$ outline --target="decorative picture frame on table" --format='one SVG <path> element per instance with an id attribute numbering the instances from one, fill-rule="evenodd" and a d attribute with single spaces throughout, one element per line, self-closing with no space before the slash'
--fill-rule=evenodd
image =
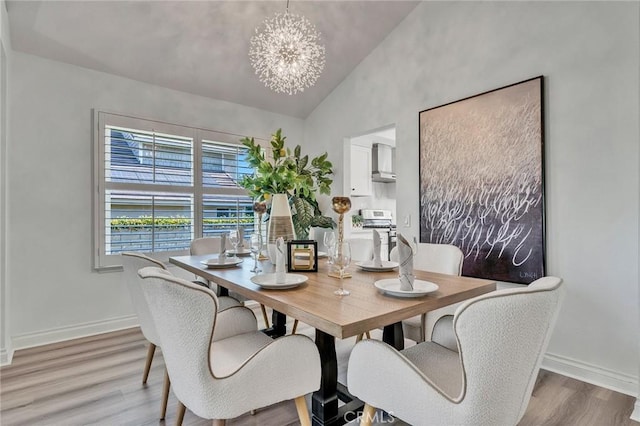
<path id="1" fill-rule="evenodd" d="M 287 266 L 288 272 L 318 272 L 318 258 L 317 241 L 313 240 L 293 240 L 288 242 L 287 243 L 287 256 L 288 262 Z"/>
<path id="2" fill-rule="evenodd" d="M 545 275 L 544 170 L 544 77 L 540 76 L 419 112 L 420 243 L 454 244 L 464 253 L 463 275 L 516 283 L 528 284 Z"/>

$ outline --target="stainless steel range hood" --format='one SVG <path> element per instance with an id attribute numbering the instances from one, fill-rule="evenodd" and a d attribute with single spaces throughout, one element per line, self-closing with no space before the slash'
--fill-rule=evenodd
<path id="1" fill-rule="evenodd" d="M 375 143 L 372 146 L 372 181 L 379 182 L 396 182 L 396 176 L 394 167 L 395 159 L 395 148 L 387 144 Z"/>

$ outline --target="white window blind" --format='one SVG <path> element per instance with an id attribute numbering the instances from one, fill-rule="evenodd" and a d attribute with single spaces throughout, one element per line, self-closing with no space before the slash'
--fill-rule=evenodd
<path id="1" fill-rule="evenodd" d="M 251 197 L 237 184 L 244 174 L 253 174 L 253 169 L 246 164 L 246 150 L 239 142 L 241 136 L 215 132 L 97 111 L 95 174 L 97 195 L 95 206 L 95 267 L 101 269 L 119 265 L 119 253 L 126 251 L 138 251 L 148 253 L 161 260 L 166 260 L 170 255 L 187 254 L 192 239 L 202 236 L 215 236 L 243 227 L 247 238 L 255 228 Z"/>

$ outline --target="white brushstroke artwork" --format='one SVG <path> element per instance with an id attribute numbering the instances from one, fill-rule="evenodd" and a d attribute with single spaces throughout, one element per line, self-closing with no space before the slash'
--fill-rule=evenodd
<path id="1" fill-rule="evenodd" d="M 461 248 L 465 256 L 463 272 L 466 275 L 519 283 L 529 283 L 544 275 L 543 171 L 542 76 L 527 81 L 425 111 L 420 114 L 420 242 L 453 244 Z"/>

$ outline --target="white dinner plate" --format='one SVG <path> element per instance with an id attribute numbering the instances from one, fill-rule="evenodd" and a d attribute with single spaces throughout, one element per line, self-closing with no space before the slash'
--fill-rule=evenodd
<path id="1" fill-rule="evenodd" d="M 380 272 L 383 271 L 390 271 L 399 266 L 399 262 L 387 261 L 381 261 L 382 265 L 381 267 L 376 267 L 372 259 L 367 261 L 357 262 L 356 261 L 355 265 L 366 271 Z"/>
<path id="2" fill-rule="evenodd" d="M 328 256 L 327 252 L 319 251 L 318 250 L 317 257 L 320 258 L 324 258 Z"/>
<path id="3" fill-rule="evenodd" d="M 431 282 L 415 279 L 413 284 L 414 288 L 413 290 L 409 291 L 400 290 L 400 282 L 399 278 L 395 278 L 391 279 L 385 279 L 374 282 L 374 286 L 386 294 L 398 297 L 412 298 L 419 297 L 438 290 L 439 286 L 436 284 Z"/>
<path id="4" fill-rule="evenodd" d="M 253 276 L 250 280 L 254 283 L 266 289 L 287 289 L 296 287 L 301 284 L 307 281 L 308 277 L 304 275 L 298 274 L 293 274 L 287 273 L 285 276 L 285 281 L 281 283 L 276 283 L 276 273 L 266 273 Z"/>
<path id="5" fill-rule="evenodd" d="M 223 262 L 219 262 L 218 256 L 217 257 L 205 260 L 200 262 L 205 265 L 209 268 L 226 268 L 233 267 L 243 262 L 243 260 L 237 257 L 226 257 Z"/>
<path id="6" fill-rule="evenodd" d="M 244 248 L 240 248 L 237 252 L 234 250 L 229 250 L 228 249 L 227 254 L 231 255 L 242 256 L 249 256 L 251 253 L 252 252 L 248 249 Z"/>

